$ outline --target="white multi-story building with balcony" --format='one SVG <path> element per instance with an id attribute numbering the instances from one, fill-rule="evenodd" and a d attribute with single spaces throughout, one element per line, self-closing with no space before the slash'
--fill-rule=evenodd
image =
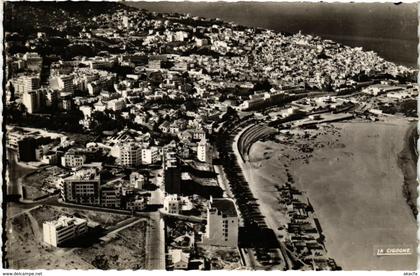
<path id="1" fill-rule="evenodd" d="M 63 242 L 74 239 L 86 233 L 88 229 L 87 228 L 87 220 L 79 218 L 62 216 L 58 219 L 54 221 L 48 221 L 43 223 L 43 238 L 44 242 L 51 245 L 56 247 L 61 245 Z"/>
<path id="2" fill-rule="evenodd" d="M 229 199 L 223 198 L 219 198 L 215 199 L 211 198 L 207 210 L 207 218 L 206 233 L 205 231 L 203 242 L 207 244 L 219 246 L 234 247 L 238 247 L 238 237 L 239 221 L 237 212 L 233 201 Z"/>

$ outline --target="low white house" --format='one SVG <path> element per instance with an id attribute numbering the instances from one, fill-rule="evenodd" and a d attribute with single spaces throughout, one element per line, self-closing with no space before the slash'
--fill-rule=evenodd
<path id="1" fill-rule="evenodd" d="M 163 211 L 170 214 L 179 214 L 181 210 L 191 210 L 192 208 L 192 204 L 188 197 L 183 197 L 173 194 L 169 194 L 171 195 L 167 195 L 164 199 L 163 206 Z"/>
<path id="2" fill-rule="evenodd" d="M 181 249 L 170 249 L 169 252 L 175 270 L 184 270 L 188 268 L 189 259 L 191 254 L 183 252 Z"/>

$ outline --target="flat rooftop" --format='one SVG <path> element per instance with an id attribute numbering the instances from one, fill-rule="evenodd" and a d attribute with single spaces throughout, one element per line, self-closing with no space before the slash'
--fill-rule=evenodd
<path id="1" fill-rule="evenodd" d="M 226 215 L 230 217 L 238 217 L 235 205 L 233 201 L 229 199 L 220 198 L 218 199 L 213 199 L 213 202 L 211 203 L 211 207 L 216 209 Z"/>
<path id="2" fill-rule="evenodd" d="M 75 225 L 79 225 L 84 223 L 88 221 L 87 220 L 80 218 L 72 217 L 62 216 L 57 219 L 58 220 L 53 221 L 49 221 L 44 223 L 45 224 L 47 224 L 55 226 L 56 228 L 65 227 L 66 227 L 73 224 Z"/>

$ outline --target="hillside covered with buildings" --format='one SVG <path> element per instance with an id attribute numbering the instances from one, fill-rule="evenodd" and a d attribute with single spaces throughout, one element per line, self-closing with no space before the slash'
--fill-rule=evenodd
<path id="1" fill-rule="evenodd" d="M 58 247 L 87 235 L 105 247 L 120 248 L 113 243 L 124 238 L 144 247 L 131 248 L 143 263 L 118 263 L 118 254 L 110 256 L 97 251 L 82 255 L 83 261 L 92 268 L 129 269 L 236 269 L 240 268 L 275 269 L 340 269 L 326 249 L 325 238 L 313 207 L 303 192 L 293 186 L 292 179 L 277 186 L 285 214 L 279 228 L 273 229 L 260 211 L 260 204 L 251 191 L 238 166 L 238 160 L 246 161 L 251 145 L 259 140 L 271 138 L 285 129 L 302 128 L 309 129 L 319 124 L 350 119 L 379 120 L 383 114 L 399 114 L 410 118 L 416 112 L 412 100 L 418 92 L 412 81 L 415 77 L 415 70 L 386 61 L 375 53 L 353 48 L 314 36 L 298 34 L 284 34 L 186 14 L 165 14 L 140 10 L 114 2 L 6 2 L 4 7 L 5 49 L 5 97 L 6 145 L 8 149 L 8 192 L 6 197 L 10 205 L 27 203 L 54 208 L 71 208 L 129 216 L 122 224 L 106 225 L 99 219 L 56 211 L 37 222 L 43 231 L 33 245 Z M 12 251 L 17 239 L 9 238 L 5 256 L 13 268 L 32 268 L 23 262 L 14 262 Z M 143 231 L 145 242 L 133 239 L 130 226 Z M 19 175 L 19 165 L 30 169 L 30 173 Z M 152 221 L 153 231 L 143 226 L 144 220 Z M 6 225 L 16 230 L 15 219 Z"/>

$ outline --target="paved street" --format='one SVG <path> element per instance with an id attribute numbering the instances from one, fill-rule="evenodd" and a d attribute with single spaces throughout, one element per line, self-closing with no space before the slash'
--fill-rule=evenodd
<path id="1" fill-rule="evenodd" d="M 160 212 L 155 212 L 150 214 L 150 218 L 148 224 L 146 238 L 146 269 L 151 270 L 165 270 L 165 244 L 164 225 L 164 221 L 160 216 Z"/>

